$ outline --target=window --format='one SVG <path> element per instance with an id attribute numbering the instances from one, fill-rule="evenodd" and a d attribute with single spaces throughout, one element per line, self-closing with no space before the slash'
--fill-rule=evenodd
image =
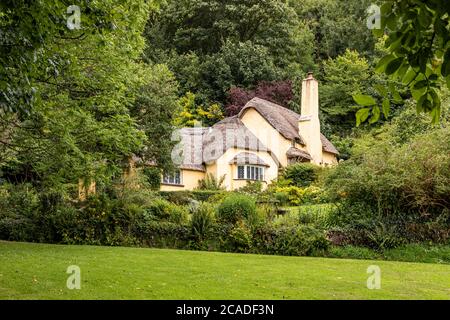
<path id="1" fill-rule="evenodd" d="M 163 179 L 162 183 L 164 184 L 181 185 L 182 183 L 181 175 L 181 171 L 180 170 L 176 170 L 176 171 L 170 174 L 166 173 L 163 175 Z"/>
<path id="2" fill-rule="evenodd" d="M 237 167 L 237 179 L 254 180 L 264 181 L 264 167 L 247 165 L 241 165 Z"/>

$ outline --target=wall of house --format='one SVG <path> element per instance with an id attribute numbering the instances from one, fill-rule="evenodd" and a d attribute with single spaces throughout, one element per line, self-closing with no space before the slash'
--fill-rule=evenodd
<path id="1" fill-rule="evenodd" d="M 204 179 L 205 177 L 205 172 L 189 170 L 181 170 L 182 180 L 182 184 L 181 186 L 169 185 L 161 184 L 161 191 L 172 191 L 191 190 L 195 189 L 198 185 L 198 181 Z"/>
<path id="2" fill-rule="evenodd" d="M 323 152 L 323 164 L 326 165 L 336 165 L 338 163 L 336 155 L 327 152 Z"/>
<path id="3" fill-rule="evenodd" d="M 237 166 L 229 164 L 231 160 L 239 153 L 243 152 L 247 152 L 252 153 L 257 155 L 266 163 L 270 166 L 265 168 L 265 185 L 270 184 L 272 180 L 276 179 L 278 176 L 278 167 L 276 163 L 270 154 L 266 152 L 254 152 L 235 148 L 233 148 L 226 151 L 216 162 L 216 169 L 217 179 L 225 175 L 224 185 L 227 190 L 233 190 L 241 187 L 247 184 L 246 180 L 237 180 Z M 207 172 L 209 169 L 207 167 Z"/>
<path id="4" fill-rule="evenodd" d="M 248 108 L 244 113 L 241 118 L 241 120 L 244 124 L 263 144 L 265 146 L 275 154 L 279 161 L 282 166 L 287 166 L 288 162 L 287 158 L 286 153 L 292 145 L 292 143 L 290 140 L 286 139 L 261 116 L 258 111 L 252 108 Z"/>

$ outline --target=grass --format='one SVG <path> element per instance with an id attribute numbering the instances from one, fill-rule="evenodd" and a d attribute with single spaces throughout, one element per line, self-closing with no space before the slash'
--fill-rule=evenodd
<path id="1" fill-rule="evenodd" d="M 446 265 L 377 261 L 254 255 L 134 248 L 54 245 L 0 242 L 0 299 L 450 299 L 450 266 Z M 66 288 L 67 268 L 70 264 L 81 267 L 81 290 L 70 290 Z M 369 290 L 366 286 L 368 275 L 366 271 L 369 265 L 378 265 L 381 269 L 381 290 Z"/>

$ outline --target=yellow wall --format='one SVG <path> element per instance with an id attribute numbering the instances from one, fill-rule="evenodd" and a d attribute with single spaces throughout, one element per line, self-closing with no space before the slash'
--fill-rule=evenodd
<path id="1" fill-rule="evenodd" d="M 216 162 L 216 177 L 220 178 L 225 175 L 224 185 L 227 190 L 231 190 L 236 189 L 242 187 L 246 185 L 246 180 L 237 180 L 237 165 L 231 165 L 230 162 L 238 153 L 245 152 L 252 153 L 258 155 L 264 162 L 271 166 L 265 168 L 265 185 L 270 184 L 272 180 L 276 179 L 278 176 L 278 169 L 277 165 L 274 160 L 269 153 L 265 152 L 254 152 L 235 148 L 227 150 Z M 211 171 L 210 170 L 208 165 L 207 172 Z"/>
<path id="2" fill-rule="evenodd" d="M 323 152 L 323 164 L 326 165 L 334 165 L 338 163 L 336 155 L 327 152 Z"/>
<path id="3" fill-rule="evenodd" d="M 195 189 L 198 185 L 198 181 L 204 179 L 205 177 L 205 173 L 200 171 L 186 170 L 181 170 L 181 172 L 182 186 L 167 185 L 161 184 L 161 191 L 174 191 L 187 190 L 191 190 Z"/>
<path id="4" fill-rule="evenodd" d="M 281 166 L 287 166 L 288 162 L 287 158 L 286 153 L 292 145 L 292 143 L 290 140 L 286 139 L 275 129 L 253 108 L 248 108 L 244 113 L 241 118 L 241 120 L 244 124 L 262 143 L 265 146 L 274 153 L 280 162 Z"/>

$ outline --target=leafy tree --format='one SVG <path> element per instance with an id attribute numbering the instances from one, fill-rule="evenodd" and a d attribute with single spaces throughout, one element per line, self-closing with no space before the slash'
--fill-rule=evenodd
<path id="1" fill-rule="evenodd" d="M 162 169 L 171 169 L 171 151 L 176 142 L 171 139 L 175 114 L 178 109 L 177 96 L 178 89 L 176 80 L 173 75 L 164 64 L 152 66 L 143 67 L 141 72 L 144 83 L 137 91 L 136 96 L 136 100 L 130 108 L 130 113 L 136 122 L 139 129 L 143 131 L 148 139 L 146 141 L 143 149 L 138 153 L 144 161 L 151 161 L 157 164 Z"/>
<path id="2" fill-rule="evenodd" d="M 390 53 L 379 61 L 377 70 L 404 83 L 417 103 L 417 111 L 431 114 L 433 123 L 437 123 L 440 117 L 441 109 L 441 102 L 438 92 L 444 81 L 450 89 L 450 41 L 449 22 L 450 8 L 447 1 L 441 0 L 424 1 L 410 0 L 404 1 L 388 0 L 381 7 L 381 28 L 373 31 L 375 35 L 382 36 L 387 33 L 386 47 Z M 380 107 L 375 99 L 366 96 L 355 99 L 358 103 L 366 108 L 361 109 L 357 117 L 357 122 L 363 122 L 368 119 L 374 123 L 379 119 Z M 383 109 L 388 110 L 390 106 L 389 98 L 385 98 L 382 104 Z M 393 94 L 397 95 L 394 90 Z"/>
<path id="3" fill-rule="evenodd" d="M 317 0 L 301 1 L 291 0 L 290 4 L 295 10 L 299 18 L 305 21 L 314 36 L 314 48 L 316 63 L 320 64 L 321 61 L 336 57 L 344 54 L 347 49 L 355 50 L 361 53 L 364 57 L 369 58 L 373 55 L 375 42 L 370 31 L 366 26 L 367 9 L 373 1 L 367 0 Z"/>
<path id="4" fill-rule="evenodd" d="M 270 81 L 278 79 L 280 76 L 279 69 L 276 68 L 267 48 L 250 42 L 236 43 L 229 41 L 221 48 L 221 51 L 206 58 L 202 66 L 201 75 L 203 84 L 201 91 L 205 92 L 214 101 L 225 101 L 226 97 L 226 92 L 233 86 L 241 86 L 245 88 L 252 88 L 260 81 Z"/>
<path id="5" fill-rule="evenodd" d="M 320 89 L 321 109 L 329 123 L 333 125 L 333 131 L 339 131 L 344 132 L 350 130 L 354 125 L 354 116 L 359 107 L 354 104 L 353 95 L 359 94 L 367 92 L 368 83 L 371 77 L 369 64 L 367 60 L 359 55 L 356 51 L 347 50 L 343 55 L 339 56 L 334 59 L 330 59 L 324 62 L 324 67 L 323 83 Z"/>
<path id="6" fill-rule="evenodd" d="M 294 95 L 291 81 L 276 81 L 274 82 L 260 82 L 254 90 L 248 90 L 237 87 L 232 87 L 228 93 L 228 103 L 225 107 L 226 114 L 230 116 L 238 114 L 248 101 L 255 97 L 258 97 L 278 104 L 285 107 L 289 107 L 294 98 Z"/>
<path id="7" fill-rule="evenodd" d="M 168 1 L 157 16 L 150 19 L 145 34 L 149 44 L 146 55 L 151 61 L 168 64 L 170 69 L 174 72 L 181 85 L 182 93 L 190 91 L 202 96 L 204 104 L 210 101 L 225 103 L 227 91 L 233 86 L 252 88 L 259 82 L 285 78 L 292 78 L 300 73 L 315 69 L 313 58 L 313 40 L 314 36 L 308 26 L 298 18 L 294 10 L 283 0 L 247 0 L 243 1 L 229 0 L 183 1 Z"/>
<path id="8" fill-rule="evenodd" d="M 4 112 L 0 114 L 1 128 L 6 128 L 6 132 L 0 133 L 1 155 L 6 150 L 14 150 L 15 158 L 8 158 L 0 164 L 9 179 L 31 180 L 44 186 L 58 185 L 77 182 L 78 178 L 84 177 L 107 181 L 113 175 L 121 172 L 122 161 L 142 148 L 146 138 L 144 133 L 136 128 L 136 122 L 130 117 L 128 107 L 133 104 L 136 90 L 142 85 L 142 65 L 138 62 L 144 46 L 144 40 L 141 35 L 148 17 L 149 5 L 144 1 L 110 1 L 90 2 L 83 8 L 82 30 L 63 30 L 66 21 L 54 20 L 66 13 L 67 7 L 57 0 L 52 5 L 39 2 L 29 6 L 24 2 L 14 2 L 9 9 L 4 9 L 1 15 L 2 25 L 7 30 L 13 30 L 10 36 L 21 45 L 24 52 L 20 53 L 20 48 L 2 48 L 2 58 L 10 64 L 8 68 L 3 68 L 10 85 L 16 85 L 20 88 L 25 81 L 34 89 L 33 105 L 28 111 L 11 116 Z M 21 102 L 3 93 L 3 104 L 7 110 L 18 110 Z M 26 37 L 35 37 L 34 28 L 37 28 L 37 44 L 26 42 Z M 35 49 L 37 57 L 26 56 Z M 18 66 L 16 61 L 22 61 L 24 65 Z"/>
<path id="9" fill-rule="evenodd" d="M 205 106 L 197 104 L 195 94 L 188 92 L 185 96 L 181 97 L 178 101 L 181 112 L 175 117 L 174 122 L 176 126 L 181 127 L 193 127 L 197 125 L 206 126 L 210 126 L 224 118 L 223 117 L 222 111 L 219 105 L 215 104 L 211 105 L 205 111 Z"/>

